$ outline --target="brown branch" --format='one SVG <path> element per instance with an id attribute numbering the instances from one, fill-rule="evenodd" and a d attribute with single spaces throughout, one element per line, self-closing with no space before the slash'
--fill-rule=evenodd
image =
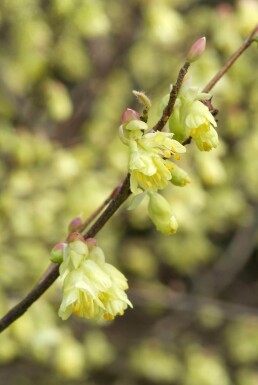
<path id="1" fill-rule="evenodd" d="M 209 92 L 224 75 L 235 62 L 251 44 L 254 40 L 255 39 L 253 39 L 256 33 L 258 33 L 258 25 L 256 25 L 256 26 L 251 32 L 247 38 L 244 42 L 239 48 L 227 61 L 224 65 L 218 72 L 204 88 L 201 92 Z"/>
<path id="2" fill-rule="evenodd" d="M 127 174 L 127 175 L 122 185 L 120 185 L 118 194 L 117 194 L 115 198 L 111 200 L 110 204 L 107 207 L 102 214 L 92 226 L 84 235 L 85 240 L 86 239 L 92 237 L 94 237 L 101 229 L 104 225 L 118 209 L 121 205 L 129 196 L 131 192 L 130 191 L 130 174 Z"/>
<path id="3" fill-rule="evenodd" d="M 179 91 L 182 85 L 183 80 L 185 76 L 190 65 L 190 63 L 186 62 L 180 70 L 178 76 L 175 86 L 174 84 L 170 93 L 169 100 L 167 105 L 164 109 L 161 117 L 154 127 L 151 129 L 155 131 L 160 131 L 163 129 L 172 113 L 176 100 Z"/>
<path id="4" fill-rule="evenodd" d="M 80 232 L 81 233 L 97 218 L 104 209 L 111 201 L 113 199 L 117 196 L 121 189 L 121 185 L 120 185 L 116 187 L 111 193 L 102 203 L 85 221 L 76 231 Z"/>
<path id="5" fill-rule="evenodd" d="M 11 324 L 21 316 L 22 316 L 29 307 L 48 289 L 57 278 L 59 274 L 59 266 L 57 265 L 51 264 L 45 274 L 42 278 L 29 293 L 25 298 L 11 309 L 0 321 L 0 332 L 4 330 Z"/>
<path id="6" fill-rule="evenodd" d="M 10 310 L 0 321 L 0 333 L 4 330 L 27 311 L 27 310 L 52 284 L 56 280 L 59 275 L 59 265 L 50 264 L 49 268 L 42 277 L 40 281 L 32 289 L 27 296 Z M 84 235 L 85 239 L 90 237 L 94 237 L 101 229 L 122 204 L 126 200 L 130 194 L 130 178 L 128 174 L 124 181 L 122 185 L 119 186 L 118 191 L 116 195 L 110 202 L 110 203 L 90 229 Z"/>
<path id="7" fill-rule="evenodd" d="M 223 66 L 211 80 L 203 89 L 202 92 L 209 92 L 218 82 L 225 74 L 231 67 L 235 62 L 254 41 L 254 37 L 258 32 L 258 25 L 256 25 L 242 45 L 239 48 L 227 61 Z M 186 138 L 182 144 L 185 145 L 190 143 L 192 138 L 188 137 L 190 138 Z"/>

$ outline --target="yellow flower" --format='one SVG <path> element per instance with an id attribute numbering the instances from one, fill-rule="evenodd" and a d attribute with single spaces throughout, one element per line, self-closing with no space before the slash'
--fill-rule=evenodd
<path id="1" fill-rule="evenodd" d="M 60 266 L 60 275 L 63 281 L 63 299 L 59 311 L 59 315 L 64 321 L 73 313 L 80 317 L 98 319 L 105 319 L 107 320 L 114 319 L 116 315 L 122 315 L 127 307 L 132 305 L 128 299 L 125 291 L 128 287 L 127 281 L 124 275 L 113 266 L 105 262 L 105 257 L 101 248 L 94 246 L 88 247 L 85 241 L 77 239 L 69 243 L 66 249 L 66 255 L 63 262 Z"/>
<path id="2" fill-rule="evenodd" d="M 214 148 L 218 147 L 218 135 L 216 131 L 213 127 L 206 124 L 203 124 L 198 127 L 191 130 L 190 136 L 194 139 L 197 146 L 201 151 L 209 151 Z"/>
<path id="3" fill-rule="evenodd" d="M 167 161 L 167 159 L 173 156 L 178 159 L 181 153 L 186 151 L 184 146 L 172 138 L 173 134 L 160 132 L 153 132 L 144 135 L 136 141 L 131 140 L 129 144 L 130 151 L 129 158 L 129 171 L 131 175 L 130 183 L 131 191 L 135 193 L 139 192 L 139 188 L 145 191 L 156 191 L 160 189 L 164 189 L 167 185 L 172 176 L 170 170 L 171 166 Z"/>
<path id="4" fill-rule="evenodd" d="M 150 193 L 149 196 L 148 212 L 149 216 L 155 225 L 158 231 L 166 235 L 174 234 L 178 230 L 178 226 L 176 218 L 169 204 L 163 196 L 157 193 Z"/>
<path id="5" fill-rule="evenodd" d="M 205 93 L 199 92 L 197 88 L 191 87 L 184 85 L 181 90 L 177 99 L 174 110 L 169 120 L 169 126 L 171 131 L 175 133 L 175 137 L 179 140 L 182 141 L 190 136 L 194 139 L 198 148 L 202 151 L 209 151 L 213 148 L 216 148 L 218 144 L 218 136 L 216 131 L 214 128 L 217 124 L 213 116 L 210 112 L 208 107 L 201 102 L 201 100 L 207 99 L 211 96 Z"/>
<path id="6" fill-rule="evenodd" d="M 130 159 L 129 167 L 131 175 L 130 182 L 130 188 L 133 193 L 137 193 L 139 188 L 145 190 L 156 191 L 160 189 L 163 189 L 167 186 L 168 182 L 171 178 L 171 174 L 164 160 L 158 156 L 149 154 L 148 152 L 143 153 L 141 152 L 133 153 Z"/>

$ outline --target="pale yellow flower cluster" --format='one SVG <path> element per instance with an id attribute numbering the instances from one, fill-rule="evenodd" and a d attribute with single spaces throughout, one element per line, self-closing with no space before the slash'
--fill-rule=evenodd
<path id="1" fill-rule="evenodd" d="M 114 319 L 116 315 L 123 315 L 124 311 L 128 306 L 133 307 L 125 292 L 128 287 L 127 281 L 124 275 L 113 266 L 105 261 L 105 257 L 101 248 L 94 245 L 87 245 L 87 241 L 85 241 L 79 236 L 69 243 L 62 244 L 63 261 L 60 266 L 60 276 L 62 280 L 63 294 L 63 299 L 59 311 L 59 315 L 64 321 L 73 313 L 80 317 L 99 320 L 101 319 L 110 320 Z M 54 257 L 57 253 L 55 247 L 52 252 Z"/>
<path id="2" fill-rule="evenodd" d="M 130 187 L 134 197 L 131 204 L 130 209 L 137 207 L 146 194 L 149 196 L 148 211 L 149 216 L 158 230 L 165 234 L 172 234 L 176 232 L 178 227 L 176 219 L 166 199 L 157 192 L 166 188 L 169 182 L 182 187 L 191 182 L 185 170 L 179 167 L 173 160 L 179 160 L 181 154 L 187 150 L 181 143 L 189 137 L 193 138 L 200 151 L 209 151 L 218 146 L 218 136 L 215 128 L 217 124 L 209 109 L 202 101 L 210 99 L 210 95 L 200 91 L 196 88 L 189 85 L 189 81 L 186 80 L 179 91 L 173 111 L 168 121 L 171 132 L 149 131 L 147 125 L 136 111 L 129 109 L 125 111 L 122 117 L 122 123 L 119 129 L 120 137 L 123 143 L 129 147 L 129 161 Z M 189 52 L 188 57 L 189 63 L 198 59 L 205 49 L 205 38 L 200 38 L 192 47 Z M 166 106 L 168 102 L 169 94 L 163 99 L 162 108 Z M 149 110 L 150 104 L 147 109 L 145 105 L 145 112 Z"/>
<path id="3" fill-rule="evenodd" d="M 208 151 L 218 146 L 218 136 L 215 128 L 217 124 L 213 116 L 206 105 L 201 102 L 201 100 L 205 100 L 210 98 L 209 94 L 201 92 L 197 88 L 189 86 L 186 81 L 180 90 L 173 112 L 169 120 L 169 125 L 171 132 L 175 133 L 175 137 L 179 140 L 182 141 L 188 137 L 192 137 L 200 151 Z"/>
<path id="4" fill-rule="evenodd" d="M 148 128 L 147 124 L 139 120 L 135 119 L 120 126 L 120 136 L 122 140 L 129 148 L 129 171 L 131 175 L 130 182 L 130 187 L 133 194 L 139 193 L 143 191 L 151 192 L 161 190 L 165 188 L 170 180 L 173 184 L 173 175 L 172 171 L 175 167 L 174 163 L 169 158 L 179 159 L 181 153 L 185 153 L 186 151 L 185 147 L 176 140 L 172 139 L 173 135 L 172 133 L 160 132 L 150 132 L 144 133 Z"/>
<path id="5" fill-rule="evenodd" d="M 185 147 L 173 138 L 173 134 L 165 132 L 148 132 L 148 128 L 147 124 L 140 120 L 136 112 L 128 109 L 123 115 L 122 124 L 119 129 L 121 140 L 129 147 L 129 159 L 130 187 L 132 192 L 137 198 L 137 203 L 131 206 L 136 207 L 140 201 L 139 195 L 148 195 L 149 199 L 148 214 L 158 230 L 165 234 L 172 234 L 176 232 L 178 226 L 174 215 L 167 201 L 160 195 L 157 192 L 166 188 L 169 182 L 171 182 L 179 186 L 183 186 L 190 182 L 190 180 L 186 172 L 170 159 L 179 160 L 181 154 L 186 152 Z"/>

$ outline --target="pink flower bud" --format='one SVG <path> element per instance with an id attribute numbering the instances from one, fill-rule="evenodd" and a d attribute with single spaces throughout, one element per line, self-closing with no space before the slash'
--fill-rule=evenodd
<path id="1" fill-rule="evenodd" d="M 50 260 L 55 263 L 61 263 L 63 261 L 63 257 L 64 251 L 67 246 L 67 243 L 59 242 L 61 243 L 57 243 L 53 248 L 50 254 Z"/>
<path id="2" fill-rule="evenodd" d="M 90 250 L 94 248 L 94 246 L 95 248 L 97 244 L 97 240 L 94 238 L 87 238 L 85 241 L 85 242 L 87 245 L 89 249 Z"/>
<path id="3" fill-rule="evenodd" d="M 68 227 L 69 233 L 76 232 L 74 231 L 79 230 L 83 223 L 83 220 L 81 216 L 77 216 L 79 217 L 75 217 L 70 223 Z"/>
<path id="4" fill-rule="evenodd" d="M 202 37 L 195 42 L 190 49 L 187 56 L 187 61 L 191 63 L 199 59 L 200 57 L 203 53 L 205 49 L 206 43 L 206 38 L 204 37 Z"/>
<path id="5" fill-rule="evenodd" d="M 70 243 L 74 241 L 79 240 L 83 242 L 85 242 L 85 240 L 83 236 L 83 235 L 78 232 L 74 232 L 70 234 L 69 235 L 67 239 L 68 243 Z"/>
<path id="6" fill-rule="evenodd" d="M 140 120 L 140 114 L 136 111 L 132 109 L 128 108 L 127 108 L 124 112 L 122 116 L 121 121 L 122 124 L 130 122 L 132 120 Z"/>

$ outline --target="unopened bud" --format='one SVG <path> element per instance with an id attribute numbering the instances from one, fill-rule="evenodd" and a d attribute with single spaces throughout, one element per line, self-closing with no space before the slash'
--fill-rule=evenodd
<path id="1" fill-rule="evenodd" d="M 70 243 L 74 241 L 79 240 L 83 242 L 85 242 L 85 240 L 83 236 L 83 235 L 78 232 L 74 232 L 70 234 L 69 235 L 67 239 L 68 243 Z"/>
<path id="2" fill-rule="evenodd" d="M 67 243 L 57 243 L 53 248 L 51 251 L 50 256 L 50 260 L 54 263 L 62 263 L 65 249 L 66 249 L 67 245 Z"/>
<path id="3" fill-rule="evenodd" d="M 132 120 L 140 120 L 140 114 L 136 111 L 132 109 L 128 108 L 124 111 L 124 112 L 121 118 L 121 123 L 124 124 L 130 122 Z"/>
<path id="4" fill-rule="evenodd" d="M 79 230 L 83 223 L 83 220 L 82 216 L 78 216 L 74 218 L 70 223 L 68 227 L 69 233 L 72 233 L 78 230 Z"/>
<path id="5" fill-rule="evenodd" d="M 195 42 L 190 49 L 187 56 L 187 60 L 190 64 L 191 63 L 195 61 L 198 60 L 205 50 L 206 44 L 206 38 L 204 37 L 202 37 Z"/>
<path id="6" fill-rule="evenodd" d="M 174 163 L 172 165 L 171 172 L 172 178 L 171 180 L 172 184 L 176 185 L 177 186 L 183 187 L 191 181 L 186 171 L 178 166 Z"/>
<path id="7" fill-rule="evenodd" d="M 94 249 L 92 248 L 96 247 L 97 243 L 97 240 L 94 238 L 87 238 L 85 241 L 85 242 L 87 245 L 89 250 Z"/>
<path id="8" fill-rule="evenodd" d="M 152 193 L 149 195 L 148 214 L 155 225 L 158 231 L 166 235 L 175 234 L 178 228 L 178 224 L 175 216 L 169 204 L 164 197 L 157 193 Z"/>

